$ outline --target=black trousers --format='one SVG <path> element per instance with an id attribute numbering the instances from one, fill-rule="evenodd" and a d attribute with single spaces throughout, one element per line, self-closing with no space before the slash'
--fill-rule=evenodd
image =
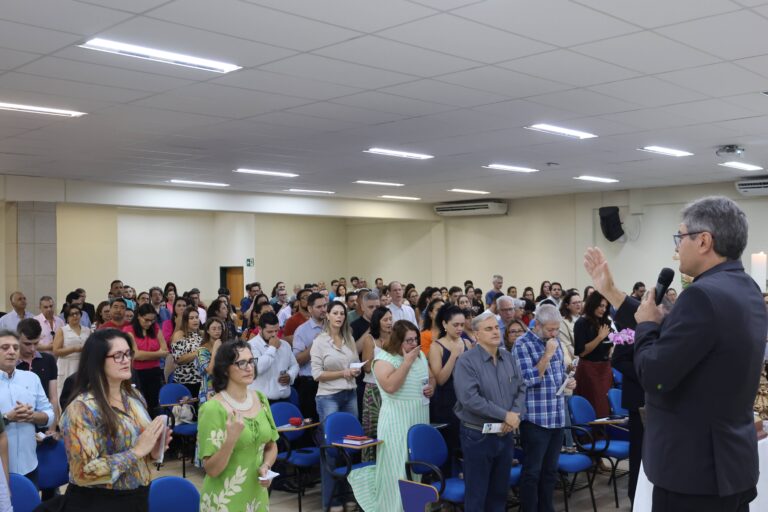
<path id="1" fill-rule="evenodd" d="M 736 494 L 722 497 L 714 495 L 691 495 L 678 493 L 654 486 L 652 502 L 652 512 L 750 512 L 749 503 L 758 495 L 755 488 Z"/>
<path id="2" fill-rule="evenodd" d="M 315 398 L 317 394 L 318 384 L 311 376 L 298 376 L 295 380 L 295 386 L 299 396 L 300 410 L 304 418 L 311 418 L 316 422 L 318 419 Z"/>
<path id="3" fill-rule="evenodd" d="M 629 424 L 628 424 L 630 440 L 629 463 L 629 468 L 630 472 L 628 486 L 628 494 L 630 501 L 634 502 L 635 492 L 641 463 L 642 447 L 644 428 L 639 412 L 636 410 L 629 410 Z"/>
<path id="4" fill-rule="evenodd" d="M 135 372 L 137 383 L 137 387 L 144 397 L 147 403 L 147 410 L 153 419 L 158 413 L 158 406 L 159 392 L 164 383 L 164 374 L 162 369 L 158 367 L 149 369 L 137 370 Z"/>

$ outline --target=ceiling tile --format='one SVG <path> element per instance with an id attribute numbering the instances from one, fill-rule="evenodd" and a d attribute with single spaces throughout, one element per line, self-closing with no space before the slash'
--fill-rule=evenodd
<path id="1" fill-rule="evenodd" d="M 483 0 L 410 0 L 411 3 L 417 4 L 430 7 L 436 10 L 447 11 L 468 5 L 485 1 Z"/>
<path id="2" fill-rule="evenodd" d="M 768 79 L 757 74 L 743 69 L 730 63 L 721 63 L 713 65 L 667 73 L 658 75 L 660 79 L 715 97 L 728 96 L 751 92 L 758 93 L 768 88 Z"/>
<path id="3" fill-rule="evenodd" d="M 557 50 L 513 60 L 500 64 L 500 66 L 516 71 L 578 87 L 592 85 L 625 79 L 637 76 L 637 72 L 611 64 L 567 50 Z"/>
<path id="4" fill-rule="evenodd" d="M 243 118 L 295 106 L 305 103 L 309 100 L 242 89 L 210 84 L 198 84 L 161 94 L 136 102 L 139 105 L 185 112 L 232 118 Z"/>
<path id="5" fill-rule="evenodd" d="M 335 120 L 285 111 L 280 112 L 273 112 L 257 116 L 249 119 L 254 122 L 262 122 L 291 127 L 306 127 L 311 129 L 332 132 L 350 129 L 357 129 L 363 125 L 363 123 L 349 120 Z"/>
<path id="6" fill-rule="evenodd" d="M 675 116 L 692 120 L 698 123 L 709 123 L 751 117 L 759 115 L 759 113 L 749 109 L 737 106 L 719 99 L 711 99 L 709 100 L 698 101 L 663 107 L 655 110 L 654 114 Z"/>
<path id="7" fill-rule="evenodd" d="M 672 113 L 667 110 L 679 106 L 694 105 L 701 102 L 693 102 L 669 107 L 663 107 L 630 111 L 603 115 L 602 118 L 618 122 L 645 130 L 653 130 L 695 124 L 695 120 L 682 114 Z"/>
<path id="8" fill-rule="evenodd" d="M 159 75 L 138 72 L 51 57 L 44 57 L 28 65 L 22 67 L 16 70 L 22 73 L 81 82 L 87 82 L 99 85 L 118 87 L 154 92 L 164 91 L 192 83 L 191 81 Z"/>
<path id="9" fill-rule="evenodd" d="M 167 21 L 254 41 L 265 42 L 269 44 L 301 51 L 307 51 L 343 41 L 359 35 L 358 32 L 261 7 L 236 0 L 216 0 L 215 15 L 211 12 L 211 3 L 207 0 L 177 0 L 151 11 L 149 15 Z"/>
<path id="10" fill-rule="evenodd" d="M 572 90 L 535 96 L 528 98 L 529 101 L 587 115 L 598 115 L 624 111 L 635 110 L 641 107 L 638 104 L 632 103 L 607 96 L 590 90 L 582 89 L 574 89 Z M 549 122 L 545 119 L 542 119 L 537 122 L 544 123 Z"/>
<path id="11" fill-rule="evenodd" d="M 568 89 L 569 86 L 505 69 L 491 66 L 485 66 L 441 76 L 437 80 L 478 89 L 504 95 L 509 98 L 519 98 L 542 93 Z"/>
<path id="12" fill-rule="evenodd" d="M 379 68 L 410 74 L 421 77 L 429 77 L 469 68 L 477 65 L 471 61 L 371 36 L 364 36 L 359 38 L 319 50 L 314 53 L 325 56 L 356 63 L 367 65 L 374 65 Z"/>
<path id="13" fill-rule="evenodd" d="M 728 60 L 750 57 L 768 53 L 768 38 L 764 37 L 768 30 L 768 20 L 751 11 L 743 10 L 737 12 L 712 17 L 663 28 L 657 29 L 658 32 L 671 38 L 704 51 Z"/>
<path id="14" fill-rule="evenodd" d="M 13 69 L 39 58 L 40 56 L 36 54 L 2 48 L 0 48 L 0 70 L 8 70 Z"/>
<path id="15" fill-rule="evenodd" d="M 136 13 L 140 13 L 166 3 L 169 0 L 131 0 L 129 3 L 124 0 L 74 0 L 77 2 L 89 5 L 93 5 L 132 12 Z"/>
<path id="16" fill-rule="evenodd" d="M 494 103 L 505 100 L 505 96 L 437 81 L 425 79 L 381 89 L 381 91 L 406 97 L 451 105 L 457 107 L 470 107 Z"/>
<path id="17" fill-rule="evenodd" d="M 665 0 L 646 0 L 642 2 L 617 2 L 613 0 L 576 0 L 576 3 L 583 5 L 638 25 L 648 28 L 673 24 L 737 10 L 739 7 L 729 0 L 676 0 L 672 2 Z"/>
<path id="18" fill-rule="evenodd" d="M 339 97 L 360 92 L 360 88 L 344 86 L 311 79 L 304 77 L 298 77 L 285 74 L 275 73 L 262 70 L 241 70 L 236 73 L 230 73 L 211 81 L 213 83 L 285 95 L 322 100 Z"/>
<path id="19" fill-rule="evenodd" d="M 733 61 L 733 64 L 737 65 L 742 68 L 744 68 L 768 78 L 768 55 L 762 55 L 756 57 L 741 59 Z"/>
<path id="20" fill-rule="evenodd" d="M 440 14 L 381 32 L 377 35 L 401 42 L 486 63 L 500 62 L 511 58 L 543 52 L 553 47 L 534 41 L 448 14 Z"/>
<path id="21" fill-rule="evenodd" d="M 295 14 L 304 17 L 357 30 L 368 33 L 409 22 L 419 18 L 435 14 L 434 10 L 414 3 L 401 0 L 390 0 L 383 2 L 376 0 L 314 0 L 310 2 L 288 2 L 284 0 L 247 0 L 248 2 Z"/>
<path id="22" fill-rule="evenodd" d="M 721 122 L 716 125 L 729 130 L 732 130 L 740 134 L 748 134 L 764 136 L 768 131 L 768 116 L 758 116 L 747 118 Z M 723 144 L 730 143 L 723 140 Z"/>
<path id="23" fill-rule="evenodd" d="M 409 117 L 433 114 L 440 112 L 445 112 L 454 108 L 436 103 L 417 100 L 380 92 L 373 91 L 369 91 L 337 99 L 332 102 L 335 103 L 393 113 Z"/>
<path id="24" fill-rule="evenodd" d="M 643 77 L 590 87 L 590 90 L 644 106 L 649 107 L 666 105 L 704 99 L 704 95 L 663 81 L 652 77 Z"/>
<path id="25" fill-rule="evenodd" d="M 513 100 L 477 107 L 473 109 L 477 111 L 508 119 L 511 126 L 522 127 L 546 121 L 551 122 L 578 117 L 579 115 L 571 111 L 554 108 L 525 100 Z"/>
<path id="26" fill-rule="evenodd" d="M 761 94 L 745 94 L 743 95 L 739 95 L 723 98 L 723 101 L 746 109 L 757 114 L 768 114 L 768 96 Z"/>
<path id="27" fill-rule="evenodd" d="M 534 0 L 520 0 L 513 2 L 506 0 L 490 0 L 455 10 L 454 14 L 461 16 L 552 45 L 564 47 L 612 37 L 637 31 L 637 27 L 565 0 L 552 0 L 545 2 Z"/>
<path id="28" fill-rule="evenodd" d="M 719 59 L 669 39 L 650 32 L 640 32 L 634 34 L 623 36 L 602 41 L 574 47 L 574 51 L 644 73 L 651 74 L 714 63 Z"/>
<path id="29" fill-rule="evenodd" d="M 309 78 L 322 81 L 355 87 L 370 89 L 416 80 L 416 77 L 390 71 L 355 64 L 319 56 L 306 54 L 302 54 L 263 66 L 259 69 L 295 76 Z"/>
<path id="30" fill-rule="evenodd" d="M 148 18 L 137 17 L 100 33 L 99 37 L 205 58 L 236 64 L 244 67 L 248 67 L 266 63 L 295 54 L 293 51 L 206 31 Z M 152 71 L 170 67 L 179 68 L 162 63 L 108 54 L 117 66 L 122 67 L 122 61 L 142 61 L 145 70 Z M 204 71 L 192 70 L 207 78 L 211 78 L 214 73 Z M 80 49 L 81 52 L 92 53 L 102 53 L 84 49 Z"/>
<path id="31" fill-rule="evenodd" d="M 326 102 L 320 102 L 287 110 L 289 112 L 328 119 L 346 121 L 350 121 L 368 124 L 384 123 L 399 120 L 406 116 L 347 106 Z"/>
<path id="32" fill-rule="evenodd" d="M 14 72 L 10 72 L 0 76 L 0 88 L 21 91 L 29 91 L 57 96 L 96 101 L 122 103 L 136 100 L 147 95 L 147 92 L 120 88 L 81 83 L 22 74 Z M 62 105 L 55 108 L 67 108 Z"/>
<path id="33" fill-rule="evenodd" d="M 110 9 L 79 3 L 72 0 L 36 0 L 32 10 L 26 2 L 4 2 L 1 15 L 4 20 L 11 21 L 88 36 L 131 17 L 131 14 Z"/>
<path id="34" fill-rule="evenodd" d="M 0 47 L 22 51 L 45 54 L 78 42 L 83 39 L 79 36 L 56 31 L 33 27 L 26 25 L 0 20 Z"/>

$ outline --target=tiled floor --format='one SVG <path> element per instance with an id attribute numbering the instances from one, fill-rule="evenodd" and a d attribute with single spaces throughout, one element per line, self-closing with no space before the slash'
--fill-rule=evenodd
<path id="1" fill-rule="evenodd" d="M 628 477 L 622 477 L 618 479 L 618 487 L 620 508 L 616 508 L 612 488 L 608 483 L 608 475 L 598 474 L 594 487 L 598 511 L 613 512 L 631 512 L 630 502 L 627 496 L 627 485 Z M 298 509 L 296 495 L 275 490 L 271 495 L 270 502 L 270 512 L 294 512 Z M 588 489 L 575 492 L 569 501 L 569 512 L 591 512 L 592 508 Z M 320 486 L 317 485 L 307 491 L 302 501 L 303 507 L 303 512 L 321 512 Z M 181 476 L 181 463 L 177 461 L 170 461 L 155 475 L 160 476 L 174 475 Z M 187 478 L 200 489 L 202 485 L 204 474 L 202 470 L 187 465 Z M 565 510 L 561 491 L 556 491 L 555 509 L 559 512 Z M 627 470 L 626 462 L 620 464 L 619 469 Z"/>

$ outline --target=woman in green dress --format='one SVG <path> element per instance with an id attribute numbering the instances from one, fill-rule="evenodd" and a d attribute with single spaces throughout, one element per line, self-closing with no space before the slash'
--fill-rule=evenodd
<path id="1" fill-rule="evenodd" d="M 377 447 L 376 465 L 364 467 L 354 471 L 347 477 L 358 503 L 364 512 L 393 512 L 402 510 L 398 480 L 405 477 L 405 463 L 407 459 L 407 433 L 412 425 L 429 423 L 429 399 L 433 393 L 435 381 L 431 374 L 425 357 L 420 349 L 420 334 L 418 328 L 409 321 L 399 320 L 393 325 L 390 337 L 374 360 L 373 370 L 381 395 L 382 401 L 378 423 L 378 438 L 384 442 Z"/>
<path id="2" fill-rule="evenodd" d="M 247 390 L 255 377 L 256 363 L 248 344 L 239 340 L 223 343 L 216 352 L 213 373 L 213 386 L 216 394 L 200 408 L 198 430 L 199 453 L 206 474 L 201 495 L 200 512 L 266 512 L 269 508 L 268 488 L 272 479 L 266 479 L 276 458 L 278 436 L 267 398 L 260 392 Z"/>

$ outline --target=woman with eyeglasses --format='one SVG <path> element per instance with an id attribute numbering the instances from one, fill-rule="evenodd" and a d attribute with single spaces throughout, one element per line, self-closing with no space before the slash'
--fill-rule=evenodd
<path id="1" fill-rule="evenodd" d="M 266 396 L 262 392 L 248 390 L 256 375 L 256 362 L 248 344 L 240 340 L 224 342 L 218 349 L 214 358 L 213 385 L 216 394 L 200 407 L 198 429 L 199 455 L 206 473 L 201 494 L 200 512 L 240 511 L 265 512 L 269 509 L 268 488 L 272 482 L 269 473 L 276 459 L 278 435 Z"/>
<path id="2" fill-rule="evenodd" d="M 504 333 L 503 346 L 510 352 L 512 352 L 514 345 L 518 338 L 525 334 L 528 330 L 525 324 L 520 320 L 514 318 L 507 323 Z"/>
<path id="3" fill-rule="evenodd" d="M 170 430 L 165 426 L 166 416 L 159 416 L 151 420 L 142 397 L 131 385 L 131 363 L 134 354 L 129 336 L 115 329 L 105 329 L 89 335 L 83 349 L 71 401 L 62 416 L 60 424 L 69 464 L 69 481 L 61 510 L 76 512 L 146 512 L 148 508 L 148 487 L 152 479 L 150 464 L 166 450 L 171 438 Z M 161 446 L 163 431 L 167 443 Z"/>
<path id="4" fill-rule="evenodd" d="M 58 370 L 57 381 L 57 385 L 58 389 L 63 389 L 65 379 L 77 371 L 80 360 L 81 352 L 91 332 L 89 328 L 82 326 L 80 323 L 82 312 L 79 306 L 75 305 L 69 305 L 64 312 L 65 325 L 57 330 L 53 342 L 53 353 L 57 358 L 57 366 Z"/>
<path id="5" fill-rule="evenodd" d="M 183 311 L 181 322 L 171 339 L 171 351 L 176 367 L 173 373 L 175 382 L 182 384 L 189 390 L 191 397 L 198 397 L 201 383 L 201 378 L 196 366 L 197 353 L 202 341 L 200 329 L 199 311 L 194 307 L 189 307 Z"/>
<path id="6" fill-rule="evenodd" d="M 420 336 L 417 326 L 406 320 L 394 322 L 391 335 L 374 360 L 373 369 L 381 394 L 382 403 L 379 415 L 378 438 L 385 442 L 378 447 L 377 464 L 352 471 L 348 479 L 361 510 L 385 512 L 402 510 L 398 485 L 398 480 L 405 477 L 405 463 L 407 459 L 407 434 L 412 425 L 429 423 L 429 400 L 434 392 L 435 380 L 429 369 L 427 360 L 420 349 Z"/>
<path id="7" fill-rule="evenodd" d="M 154 307 L 147 303 L 139 306 L 133 321 L 122 329 L 131 339 L 134 350 L 133 367 L 136 371 L 137 387 L 145 398 L 150 416 L 154 417 L 157 413 L 159 392 L 164 383 L 164 376 L 160 364 L 160 360 L 165 358 L 169 353 L 165 339 L 156 324 L 156 313 Z"/>

